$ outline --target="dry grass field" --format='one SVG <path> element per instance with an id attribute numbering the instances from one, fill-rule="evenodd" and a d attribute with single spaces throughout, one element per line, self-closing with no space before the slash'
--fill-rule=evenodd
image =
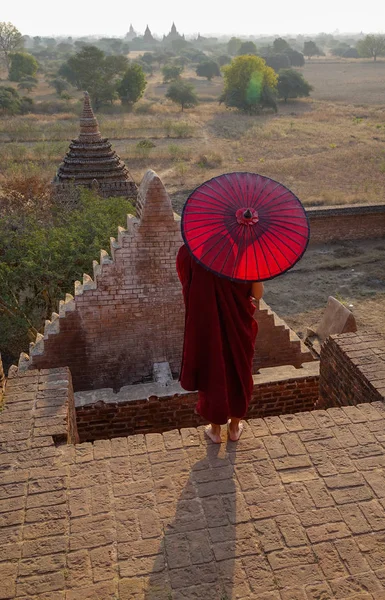
<path id="1" fill-rule="evenodd" d="M 383 201 L 383 186 L 385 171 L 385 104 L 382 99 L 384 92 L 385 60 L 375 64 L 369 61 L 342 62 L 309 60 L 303 70 L 305 76 L 315 87 L 312 98 L 280 103 L 278 114 L 268 113 L 258 116 L 247 116 L 228 110 L 217 102 L 223 83 L 218 77 L 211 82 L 196 77 L 193 71 L 185 73 L 185 77 L 195 85 L 201 102 L 197 108 L 183 112 L 165 98 L 166 85 L 162 85 L 159 73 L 150 78 L 145 97 L 131 114 L 119 113 L 119 108 L 98 114 L 102 133 L 111 140 L 138 182 L 148 167 L 160 172 L 179 209 L 187 193 L 204 180 L 224 171 L 251 170 L 278 179 L 293 189 L 306 205 L 321 205 Z M 0 119 L 0 177 L 22 169 L 37 172 L 50 179 L 66 150 L 69 140 L 77 135 L 80 103 L 75 99 L 68 102 L 67 112 L 48 114 L 34 114 Z M 38 102 L 54 102 L 56 97 L 43 79 L 32 97 Z M 150 139 L 155 146 L 147 151 L 136 147 L 142 139 Z"/>
<path id="2" fill-rule="evenodd" d="M 140 181 L 146 169 L 151 168 L 159 173 L 172 197 L 176 211 L 180 210 L 189 192 L 202 182 L 220 173 L 236 170 L 255 171 L 278 180 L 290 187 L 307 206 L 384 202 L 385 158 L 385 61 L 339 61 L 322 59 L 308 61 L 303 69 L 304 77 L 315 87 L 311 98 L 280 103 L 278 114 L 268 113 L 258 116 L 245 116 L 218 104 L 223 82 L 218 78 L 210 82 L 196 77 L 192 70 L 183 76 L 195 85 L 200 102 L 197 108 L 183 111 L 165 99 L 166 86 L 162 84 L 159 72 L 149 78 L 145 96 L 131 113 L 120 113 L 118 107 L 111 107 L 98 114 L 102 134 L 110 139 L 136 181 Z M 331 245 L 327 252 L 309 251 L 298 267 L 283 277 L 266 284 L 266 299 L 297 331 L 318 321 L 330 293 L 354 305 L 360 326 L 385 331 L 385 250 L 382 244 L 357 245 L 356 251 L 346 246 Z M 75 98 L 68 102 L 64 112 L 0 118 L 0 180 L 10 174 L 37 173 L 50 180 L 67 149 L 70 139 L 77 136 L 81 94 L 74 93 Z M 58 102 L 56 97 L 43 79 L 32 96 L 36 102 Z M 138 148 L 137 143 L 144 139 L 153 141 L 152 149 Z"/>

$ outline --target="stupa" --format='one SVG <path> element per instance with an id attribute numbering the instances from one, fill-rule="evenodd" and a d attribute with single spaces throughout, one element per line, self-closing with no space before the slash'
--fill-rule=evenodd
<path id="1" fill-rule="evenodd" d="M 53 183 L 58 196 L 64 196 L 72 186 L 82 186 L 94 189 L 103 197 L 120 196 L 131 198 L 136 198 L 137 188 L 124 163 L 112 148 L 107 138 L 102 138 L 97 120 L 92 109 L 88 92 L 84 92 L 84 107 L 80 119 L 80 132 L 79 137 L 71 142 L 67 153 L 54 178 Z"/>

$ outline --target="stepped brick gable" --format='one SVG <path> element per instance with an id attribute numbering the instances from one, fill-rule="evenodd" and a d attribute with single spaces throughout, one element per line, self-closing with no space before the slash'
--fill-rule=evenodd
<path id="1" fill-rule="evenodd" d="M 127 229 L 119 228 L 118 239 L 111 238 L 111 257 L 102 249 L 100 263 L 94 262 L 94 279 L 85 273 L 82 282 L 75 282 L 75 295 L 68 294 L 60 304 L 59 314 L 53 314 L 51 321 L 47 321 L 44 334 L 38 334 L 35 344 L 31 344 L 30 357 L 22 354 L 20 361 L 21 370 L 31 368 L 51 368 L 68 366 L 71 370 L 75 391 L 110 388 L 116 391 L 123 386 L 152 381 L 159 363 L 169 363 L 172 378 L 178 376 L 182 351 L 184 327 L 184 307 L 181 288 L 175 268 L 176 255 L 182 243 L 179 217 L 173 213 L 170 199 L 159 177 L 152 171 L 147 171 L 139 189 L 136 216 L 128 215 Z M 262 367 L 285 365 L 300 367 L 302 363 L 312 360 L 312 356 L 296 335 L 262 301 L 256 312 L 259 329 L 254 367 L 255 372 Z"/>
<path id="2" fill-rule="evenodd" d="M 59 167 L 53 182 L 57 193 L 64 193 L 73 185 L 96 189 L 103 197 L 116 196 L 123 196 L 135 199 L 137 192 L 136 187 L 124 163 L 112 148 L 111 144 L 106 138 L 102 138 L 97 120 L 92 109 L 89 95 L 85 91 L 83 111 L 80 120 L 80 133 L 78 138 L 72 141 L 63 162 Z"/>

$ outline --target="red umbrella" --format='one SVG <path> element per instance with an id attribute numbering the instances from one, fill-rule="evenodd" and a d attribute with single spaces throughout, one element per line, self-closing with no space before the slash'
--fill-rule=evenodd
<path id="1" fill-rule="evenodd" d="M 309 222 L 303 206 L 297 197 L 285 186 L 269 178 L 257 174 L 245 172 L 235 172 L 221 175 L 202 184 L 191 193 L 184 206 L 182 217 L 182 234 L 187 247 L 195 259 L 206 268 L 221 276 L 235 281 L 248 282 L 268 280 L 278 276 L 290 269 L 304 255 L 309 239 Z"/>

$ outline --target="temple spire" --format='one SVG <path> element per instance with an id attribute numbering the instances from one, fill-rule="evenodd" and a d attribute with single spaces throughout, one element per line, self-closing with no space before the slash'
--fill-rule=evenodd
<path id="1" fill-rule="evenodd" d="M 89 95 L 86 90 L 84 93 L 84 101 L 82 113 L 80 119 L 80 132 L 79 139 L 83 142 L 95 142 L 101 140 L 101 136 L 98 122 L 93 112 L 91 104 Z"/>

